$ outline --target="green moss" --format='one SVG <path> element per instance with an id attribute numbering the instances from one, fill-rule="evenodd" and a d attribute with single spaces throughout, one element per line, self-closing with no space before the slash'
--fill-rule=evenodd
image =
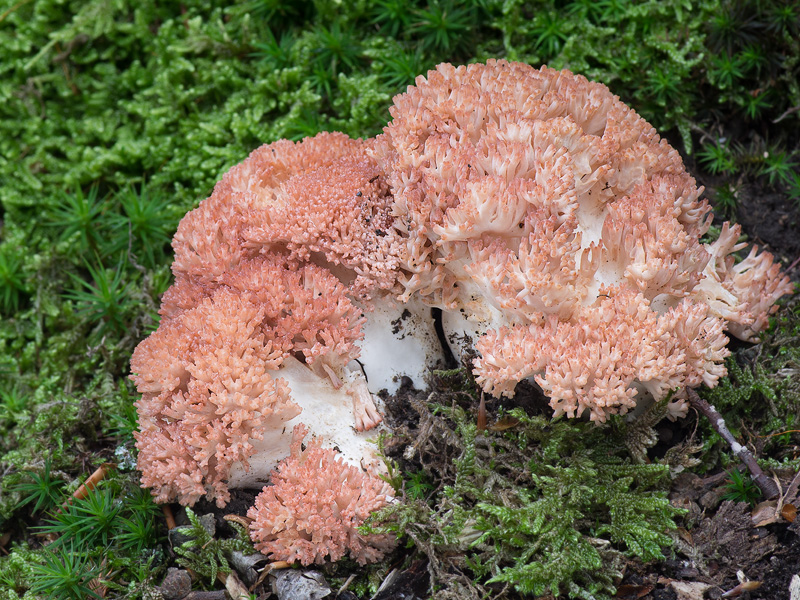
<path id="1" fill-rule="evenodd" d="M 11 486 L 23 496 L 18 509 L 30 510 L 39 524 L 29 531 L 54 541 L 45 546 L 33 549 L 25 544 L 15 544 L 7 557 L 0 557 L 0 592 L 15 600 L 18 596 L 44 598 L 84 598 L 88 583 L 102 572 L 108 576 L 107 585 L 121 597 L 137 598 L 152 590 L 154 578 L 162 575 L 166 556 L 162 548 L 164 525 L 159 519 L 161 513 L 148 491 L 140 489 L 136 474 L 124 474 L 111 470 L 103 480 L 82 499 L 73 499 L 59 511 L 46 512 L 44 507 L 25 501 L 30 495 L 39 496 L 30 486 Z M 61 505 L 81 482 L 75 479 L 65 488 L 54 491 L 61 492 L 56 504 Z M 64 475 L 60 472 L 53 477 Z"/>
<path id="2" fill-rule="evenodd" d="M 132 459 L 132 388 L 127 380 L 129 356 L 138 341 L 158 325 L 158 298 L 170 283 L 168 239 L 183 214 L 208 195 L 221 175 L 262 143 L 336 129 L 355 137 L 376 135 L 386 123 L 391 98 L 440 61 L 462 63 L 498 56 L 566 67 L 603 82 L 670 136 L 682 136 L 686 148 L 699 131 L 715 128 L 724 113 L 771 132 L 769 145 L 740 152 L 737 140 L 729 141 L 735 170 L 748 172 L 799 198 L 800 181 L 795 173 L 798 113 L 785 112 L 800 103 L 800 53 L 796 8 L 779 1 L 680 0 L 636 2 L 482 0 L 281 1 L 275 0 L 157 2 L 153 0 L 21 0 L 0 9 L 0 390 L 0 472 L 9 473 L 0 486 L 0 526 L 23 517 L 13 485 L 45 457 L 74 484 L 89 464 L 116 445 L 128 465 Z M 754 354 L 740 353 L 713 397 L 737 429 L 744 418 L 762 436 L 777 462 L 786 462 L 797 435 L 779 433 L 799 426 L 790 415 L 797 415 L 797 326 L 781 322 Z M 478 488 L 436 497 L 486 520 L 482 545 L 499 549 L 499 562 L 474 562 L 473 571 L 489 577 L 518 568 L 511 532 L 476 483 L 486 477 L 477 471 L 463 477 Z M 528 495 L 508 492 L 520 516 L 545 500 L 545 478 L 562 478 L 584 458 L 577 449 L 564 464 L 544 455 L 553 471 L 526 471 Z M 579 565 L 639 550 L 620 534 L 610 551 L 575 544 Z M 120 552 L 113 563 L 131 576 L 131 598 L 147 588 L 146 564 Z M 424 501 L 439 477 L 418 470 L 415 496 L 439 517 L 445 513 Z M 593 485 L 625 462 L 591 468 L 575 485 Z M 612 529 L 599 533 L 581 521 L 577 531 L 615 540 Z M 610 504 L 589 495 L 602 508 L 598 523 L 610 523 Z M 37 553 L 17 545 L 11 556 L 26 556 Z M 607 585 L 591 574 L 580 586 Z M 782 313 L 780 319 L 796 318 L 796 307 Z M 587 510 L 581 499 L 571 510 Z M 472 561 L 484 550 L 472 548 Z"/>
<path id="3" fill-rule="evenodd" d="M 800 464 L 793 449 L 800 440 L 800 342 L 800 300 L 795 297 L 786 303 L 777 314 L 769 330 L 762 335 L 762 341 L 756 345 L 739 349 L 727 359 L 728 377 L 721 379 L 717 388 L 703 391 L 703 397 L 713 404 L 725 418 L 732 432 L 740 439 L 748 440 L 758 449 L 758 453 L 771 456 L 770 466 L 796 469 Z M 707 450 L 722 448 L 719 437 L 708 427 L 704 464 L 708 467 L 713 465 L 718 455 Z"/>
<path id="4" fill-rule="evenodd" d="M 419 472 L 402 486 L 406 502 L 387 508 L 372 520 L 372 527 L 402 534 L 430 559 L 440 584 L 448 591 L 442 598 L 477 598 L 486 592 L 485 585 L 500 581 L 525 594 L 566 594 L 570 597 L 609 597 L 615 593 L 614 585 L 623 555 L 634 556 L 646 561 L 663 558 L 662 549 L 672 544 L 666 532 L 676 527 L 673 517 L 681 513 L 666 500 L 670 469 L 665 464 L 636 464 L 626 456 L 623 443 L 611 430 L 586 423 L 551 421 L 515 409 L 500 417 L 510 427 L 504 432 L 478 431 L 474 420 L 459 406 L 426 405 L 418 402 L 413 405 L 421 417 L 420 432 L 413 443 L 426 477 L 439 492 L 421 499 L 416 493 Z"/>
<path id="5" fill-rule="evenodd" d="M 18 600 L 22 598 L 26 600 L 33 600 L 34 594 L 25 591 L 29 586 L 28 582 L 33 579 L 35 567 L 43 562 L 40 551 L 31 550 L 26 542 L 13 544 L 8 555 L 0 556 L 0 600 Z"/>
<path id="6" fill-rule="evenodd" d="M 181 566 L 190 569 L 204 578 L 212 585 L 216 582 L 218 573 L 229 573 L 231 569 L 226 555 L 235 550 L 249 555 L 255 552 L 246 528 L 235 522 L 229 522 L 238 535 L 231 538 L 216 538 L 213 525 L 204 524 L 190 508 L 186 508 L 186 514 L 191 524 L 179 528 L 181 532 L 189 538 L 174 550 L 179 557 L 177 561 Z"/>

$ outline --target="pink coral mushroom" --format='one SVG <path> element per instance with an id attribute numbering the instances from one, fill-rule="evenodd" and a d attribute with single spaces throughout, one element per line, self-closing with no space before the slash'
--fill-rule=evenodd
<path id="1" fill-rule="evenodd" d="M 703 241 L 711 222 L 710 207 L 674 149 L 605 86 L 568 72 L 494 60 L 467 66 L 440 65 L 394 100 L 393 119 L 377 139 L 355 140 L 330 132 L 295 143 L 284 140 L 260 147 L 222 177 L 210 197 L 182 220 L 173 242 L 175 285 L 163 296 L 161 327 L 135 350 L 131 367 L 140 393 L 137 443 L 142 480 L 159 500 L 191 504 L 204 495 L 224 506 L 232 486 L 263 485 L 274 466 L 288 455 L 251 512 L 260 548 L 276 558 L 308 564 L 350 553 L 359 562 L 377 559 L 392 545 L 388 538 L 360 536 L 355 529 L 368 513 L 391 499 L 387 485 L 358 467 L 377 468 L 374 450 L 362 432 L 382 421 L 372 394 L 383 388 L 395 390 L 403 373 L 422 386 L 425 372 L 440 354 L 431 308 L 442 310 L 442 330 L 457 356 L 473 356 L 476 381 L 492 395 L 512 395 L 519 380 L 532 379 L 548 395 L 556 415 L 588 416 L 597 423 L 631 410 L 645 398 L 662 398 L 677 387 L 714 386 L 725 373 L 726 333 L 752 341 L 765 329 L 778 299 L 792 289 L 769 253 L 752 252 L 737 263 L 739 228 L 725 224 L 715 242 Z M 306 450 L 299 449 L 307 427 L 315 437 Z"/>
<path id="2" fill-rule="evenodd" d="M 343 462 L 335 450 L 321 448 L 317 440 L 313 440 L 302 450 L 301 443 L 309 430 L 301 424 L 294 428 L 290 456 L 278 466 L 271 476 L 272 485 L 265 487 L 248 512 L 248 516 L 252 521 L 250 529 L 256 548 L 273 559 L 306 565 L 314 563 L 321 564 L 326 558 L 335 561 L 348 554 L 361 565 L 377 561 L 397 544 L 395 537 L 388 534 L 360 534 L 358 529 L 370 514 L 393 500 L 393 487 L 375 475 Z"/>
<path id="3" fill-rule="evenodd" d="M 224 506 L 229 497 L 227 482 L 242 465 L 247 471 L 251 457 L 259 462 L 259 472 L 266 471 L 285 454 L 278 441 L 285 423 L 300 414 L 315 399 L 312 389 L 300 396 L 296 393 L 302 382 L 302 369 L 296 356 L 301 356 L 306 369 L 315 375 L 332 428 L 346 430 L 335 435 L 338 443 L 347 444 L 348 415 L 355 415 L 349 423 L 362 430 L 374 426 L 382 420 L 362 382 L 351 377 L 345 366 L 359 354 L 354 342 L 360 338 L 361 313 L 344 294 L 344 286 L 326 270 L 311 264 L 291 270 L 283 257 L 270 255 L 242 261 L 206 298 L 192 290 L 172 288 L 173 318 L 164 320 L 158 330 L 138 346 L 131 361 L 134 378 L 142 397 L 138 402 L 140 429 L 136 436 L 144 485 L 153 487 L 159 500 L 192 504 L 204 493 Z M 320 433 L 328 425 L 320 418 Z M 355 450 L 354 461 L 364 457 Z"/>
<path id="4" fill-rule="evenodd" d="M 480 354 L 474 364 L 477 380 L 487 393 L 510 396 L 521 379 L 533 378 L 549 396 L 556 413 L 575 417 L 587 413 L 595 422 L 629 411 L 643 395 L 658 399 L 677 386 L 713 385 L 725 371 L 722 361 L 727 354 L 725 330 L 749 341 L 765 328 L 775 301 L 792 287 L 767 252 L 735 262 L 739 229 L 726 226 L 716 243 L 701 241 L 711 222 L 710 208 L 677 154 L 651 126 L 603 86 L 567 72 L 492 59 L 486 63 L 457 67 L 443 63 L 395 99 L 391 121 L 372 150 L 387 176 L 394 203 L 394 227 L 404 244 L 399 278 L 403 299 L 419 298 L 442 309 L 444 330 L 457 355 L 476 348 Z"/>

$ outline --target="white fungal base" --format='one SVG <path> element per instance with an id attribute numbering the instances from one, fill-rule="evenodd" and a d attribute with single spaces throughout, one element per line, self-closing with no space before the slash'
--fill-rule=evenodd
<path id="1" fill-rule="evenodd" d="M 345 462 L 362 468 L 381 469 L 383 465 L 377 455 L 377 447 L 373 440 L 378 436 L 375 431 L 355 431 L 353 394 L 348 391 L 358 377 L 362 379 L 360 373 L 338 389 L 326 378 L 321 378 L 304 364 L 292 357 L 287 357 L 280 368 L 271 375 L 287 380 L 293 401 L 303 410 L 298 416 L 279 425 L 266 428 L 263 440 L 252 440 L 255 451 L 249 460 L 250 468 L 248 472 L 240 462 L 233 466 L 228 484 L 230 488 L 257 488 L 267 484 L 271 472 L 279 462 L 289 455 L 293 429 L 296 424 L 303 423 L 308 427 L 310 434 L 320 439 L 324 448 L 337 447 Z M 369 421 L 367 414 L 372 411 L 368 408 L 362 408 L 364 422 Z"/>
<path id="2" fill-rule="evenodd" d="M 375 309 L 366 313 L 367 321 L 362 327 L 364 337 L 360 344 L 361 354 L 358 360 L 365 374 L 369 390 L 375 394 L 385 389 L 391 394 L 398 390 L 402 376 L 409 376 L 417 389 L 425 389 L 425 375 L 439 363 L 443 361 L 441 346 L 436 333 L 430 307 L 415 299 L 402 304 L 387 296 L 371 302 Z"/>

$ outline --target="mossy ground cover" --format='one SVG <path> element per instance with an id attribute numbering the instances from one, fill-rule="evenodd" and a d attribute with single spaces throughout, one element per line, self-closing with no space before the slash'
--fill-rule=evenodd
<path id="1" fill-rule="evenodd" d="M 133 388 L 126 378 L 131 350 L 158 322 L 158 299 L 170 282 L 170 239 L 181 216 L 209 194 L 219 176 L 262 143 L 335 129 L 353 136 L 374 136 L 388 120 L 391 98 L 440 61 L 460 63 L 497 57 L 567 68 L 603 82 L 650 121 L 681 151 L 722 215 L 751 224 L 763 197 L 780 216 L 767 236 L 754 226 L 747 232 L 789 265 L 798 255 L 796 231 L 800 228 L 800 9 L 790 0 L 712 0 L 523 2 L 519 0 L 429 1 L 419 0 L 183 2 L 108 0 L 5 0 L 0 3 L 0 525 L 0 598 L 148 597 L 174 559 L 158 509 L 137 489 L 132 434 L 136 427 Z M 461 564 L 438 584 L 439 595 L 462 589 L 583 595 L 612 593 L 621 559 L 653 560 L 671 552 L 667 534 L 677 516 L 663 500 L 670 483 L 669 462 L 652 455 L 643 466 L 630 439 L 600 459 L 589 439 L 539 415 L 492 441 L 474 430 L 472 404 L 444 402 L 439 431 L 452 451 L 450 470 L 419 462 L 405 464 L 396 480 L 419 512 L 443 530 L 419 530 L 395 561 L 445 561 L 466 523 L 478 532 Z M 753 443 L 767 466 L 798 469 L 798 306 L 788 302 L 761 345 L 740 348 L 730 362 L 731 377 L 708 396 L 725 411 L 738 438 Z M 99 464 L 117 465 L 96 492 L 57 513 L 57 508 Z M 554 559 L 552 541 L 570 545 L 570 564 L 547 586 L 536 570 Z M 708 431 L 703 434 L 705 472 L 732 467 L 719 441 Z M 555 538 L 548 538 L 539 523 L 517 532 L 514 522 L 541 510 L 553 517 Z M 635 520 L 619 514 L 615 507 L 624 496 L 644 507 Z M 488 479 L 510 500 L 501 511 L 488 494 Z M 582 515 L 566 526 L 552 503 Z M 598 489 L 615 472 L 623 483 L 618 490 Z M 378 571 L 351 588 L 365 596 Z M 534 468 L 520 458 L 512 443 L 538 459 Z M 424 402 L 408 423 L 431 410 Z M 495 463 L 482 462 L 493 447 Z"/>

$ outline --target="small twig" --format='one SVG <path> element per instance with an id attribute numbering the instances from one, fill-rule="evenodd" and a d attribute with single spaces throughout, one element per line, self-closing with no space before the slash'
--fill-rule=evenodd
<path id="1" fill-rule="evenodd" d="M 756 436 L 763 439 L 765 439 L 790 433 L 800 433 L 800 430 L 786 430 L 784 431 L 776 432 L 768 435 L 762 436 Z"/>
<path id="2" fill-rule="evenodd" d="M 703 399 L 691 388 L 686 388 L 689 403 L 707 418 L 714 429 L 729 445 L 734 455 L 747 467 L 753 480 L 767 499 L 777 497 L 779 493 L 777 486 L 763 471 L 748 448 L 739 444 L 727 427 L 723 417 L 713 406 Z"/>
<path id="3" fill-rule="evenodd" d="M 477 432 L 484 432 L 487 427 L 487 414 L 485 402 L 484 394 L 482 391 L 477 417 Z"/>
<path id="4" fill-rule="evenodd" d="M 166 521 L 167 529 L 170 530 L 174 529 L 178 527 L 171 509 L 168 504 L 162 504 L 161 507 L 163 513 Z"/>
<path id="5" fill-rule="evenodd" d="M 0 22 L 6 19 L 8 15 L 15 11 L 20 7 L 29 2 L 31 0 L 21 0 L 5 11 L 0 17 Z"/>
<path id="6" fill-rule="evenodd" d="M 337 593 L 337 596 L 341 595 L 349 586 L 353 580 L 355 580 L 356 576 L 355 574 L 351 574 L 341 587 L 339 589 Z"/>
<path id="7" fill-rule="evenodd" d="M 784 501 L 793 501 L 794 496 L 797 492 L 800 487 L 800 471 L 799 469 L 790 483 L 783 497 Z"/>
<path id="8" fill-rule="evenodd" d="M 226 591 L 222 590 L 217 591 L 193 591 L 188 594 L 183 600 L 226 600 L 227 596 Z"/>
<path id="9" fill-rule="evenodd" d="M 800 262 L 800 256 L 798 256 L 789 266 L 786 270 L 785 268 L 785 273 L 787 273 L 795 268 Z"/>
<path id="10" fill-rule="evenodd" d="M 800 110 L 800 105 L 792 107 L 791 107 L 784 112 L 784 113 L 774 120 L 773 121 L 774 125 L 775 124 L 779 122 L 791 114 Z"/>
<path id="11" fill-rule="evenodd" d="M 106 477 L 109 468 L 115 465 L 112 463 L 104 463 L 99 467 L 85 480 L 83 484 L 76 489 L 71 498 L 68 498 L 61 506 L 58 511 L 59 513 L 63 510 L 74 500 L 81 500 L 86 498 L 93 489 Z"/>

